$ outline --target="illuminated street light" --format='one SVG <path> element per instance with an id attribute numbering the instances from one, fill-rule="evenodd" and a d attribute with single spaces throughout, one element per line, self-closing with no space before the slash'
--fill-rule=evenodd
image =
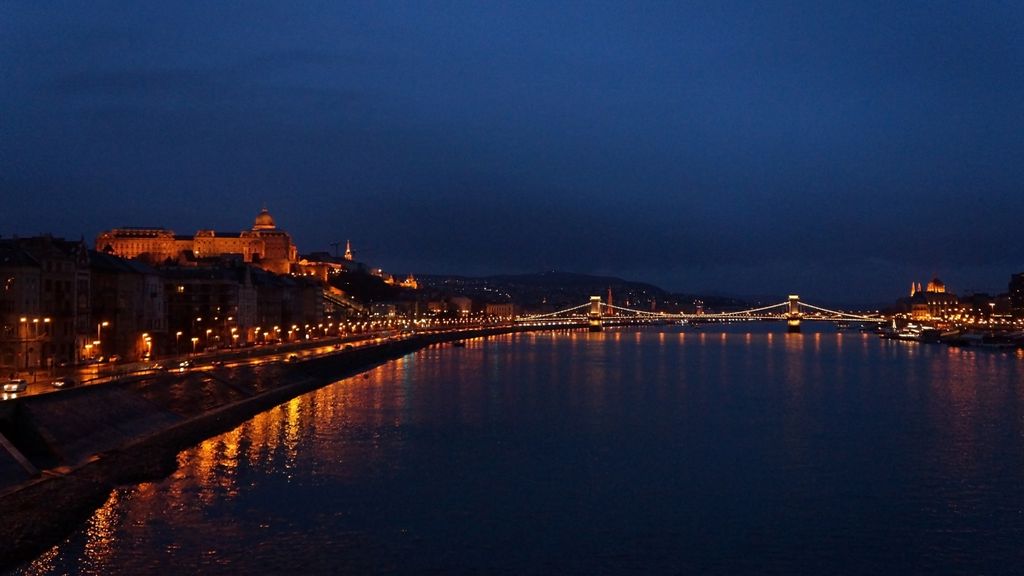
<path id="1" fill-rule="evenodd" d="M 97 353 L 102 353 L 101 342 L 102 342 L 101 331 L 102 329 L 111 325 L 110 321 L 103 321 L 98 323 L 97 324 L 97 338 L 95 342 L 96 346 Z"/>

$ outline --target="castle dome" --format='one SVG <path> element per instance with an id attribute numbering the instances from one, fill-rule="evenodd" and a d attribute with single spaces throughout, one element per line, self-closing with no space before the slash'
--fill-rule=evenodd
<path id="1" fill-rule="evenodd" d="M 256 217 L 253 230 L 272 230 L 276 228 L 276 225 L 272 217 L 265 206 Z"/>

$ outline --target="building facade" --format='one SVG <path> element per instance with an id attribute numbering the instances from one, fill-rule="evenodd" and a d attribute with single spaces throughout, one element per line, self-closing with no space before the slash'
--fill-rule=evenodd
<path id="1" fill-rule="evenodd" d="M 166 348 L 167 332 L 163 281 L 158 271 L 142 262 L 124 259 L 99 252 L 90 252 L 92 325 L 97 327 L 97 339 L 92 342 L 91 357 L 96 358 L 117 355 L 126 360 L 135 361 L 159 354 Z"/>
<path id="2" fill-rule="evenodd" d="M 927 287 L 923 290 L 920 283 L 912 284 L 911 297 L 904 301 L 905 311 L 909 312 L 911 319 L 921 321 L 946 320 L 960 313 L 960 300 L 955 294 L 948 292 L 944 283 L 937 277 L 928 282 Z"/>
<path id="3" fill-rule="evenodd" d="M 32 372 L 80 360 L 83 349 L 88 345 L 90 301 L 90 279 L 88 250 L 83 243 L 45 236 L 0 241 L 0 373 Z"/>
<path id="4" fill-rule="evenodd" d="M 173 231 L 162 228 L 146 228 L 128 227 L 115 229 L 101 233 L 96 240 L 96 250 L 128 259 L 140 259 L 156 264 L 172 261 L 182 261 L 189 258 L 204 258 L 237 255 L 245 262 L 277 274 L 289 274 L 297 260 L 297 250 L 289 234 L 277 228 L 274 219 L 265 207 L 257 216 L 251 229 L 239 232 L 219 232 L 211 230 L 200 230 L 193 236 L 176 235 Z"/>
<path id="5" fill-rule="evenodd" d="M 169 352 L 179 354 L 210 349 L 244 345 L 254 341 L 257 324 L 257 291 L 253 281 L 253 270 L 251 266 L 243 264 L 236 266 L 201 267 L 166 267 L 162 269 L 167 313 L 168 337 L 167 348 Z"/>
<path id="6" fill-rule="evenodd" d="M 515 315 L 516 311 L 514 304 L 510 303 L 487 303 L 484 310 L 485 314 L 491 316 L 511 317 Z"/>

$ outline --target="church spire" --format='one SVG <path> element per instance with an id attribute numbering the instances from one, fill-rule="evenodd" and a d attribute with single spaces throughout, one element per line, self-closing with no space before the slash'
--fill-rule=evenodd
<path id="1" fill-rule="evenodd" d="M 352 251 L 351 246 L 350 240 L 346 240 L 346 249 L 344 255 L 344 259 L 350 261 L 354 261 L 354 256 Z"/>

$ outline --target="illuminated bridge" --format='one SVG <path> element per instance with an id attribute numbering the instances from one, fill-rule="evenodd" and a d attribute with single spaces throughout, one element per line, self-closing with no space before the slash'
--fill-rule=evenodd
<path id="1" fill-rule="evenodd" d="M 779 303 L 740 311 L 695 314 L 655 312 L 632 309 L 603 303 L 599 296 L 592 296 L 589 302 L 554 312 L 521 316 L 516 319 L 517 323 L 534 326 L 571 327 L 587 325 L 592 330 L 599 330 L 604 326 L 665 323 L 686 321 L 699 322 L 768 321 L 773 320 L 786 321 L 789 331 L 798 332 L 802 321 L 812 321 L 879 323 L 887 321 L 880 316 L 833 310 L 801 302 L 798 295 L 790 295 L 787 300 Z"/>

